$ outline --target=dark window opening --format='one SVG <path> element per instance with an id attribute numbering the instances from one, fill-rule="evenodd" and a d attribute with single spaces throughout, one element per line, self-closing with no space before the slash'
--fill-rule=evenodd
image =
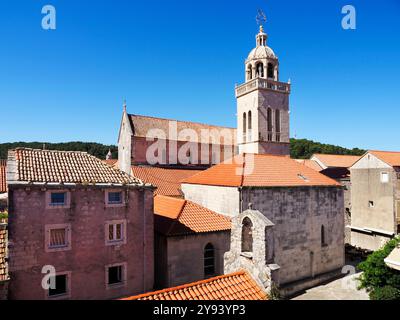
<path id="1" fill-rule="evenodd" d="M 246 218 L 244 218 L 242 225 L 242 252 L 252 252 L 253 250 L 253 240 L 252 231 L 253 225 L 251 221 L 247 216 Z"/>
<path id="2" fill-rule="evenodd" d="M 108 195 L 108 203 L 111 204 L 121 204 L 122 202 L 122 192 L 109 192 Z"/>
<path id="3" fill-rule="evenodd" d="M 123 267 L 121 266 L 115 266 L 113 267 L 109 267 L 108 270 L 108 284 L 111 285 L 120 284 L 123 282 L 122 275 Z"/>
<path id="4" fill-rule="evenodd" d="M 269 63 L 268 62 L 267 73 L 268 78 L 274 78 L 274 68 L 273 64 Z"/>
<path id="5" fill-rule="evenodd" d="M 66 193 L 62 192 L 53 192 L 55 193 L 51 193 L 51 205 L 65 205 Z"/>
<path id="6" fill-rule="evenodd" d="M 49 297 L 60 296 L 58 295 L 63 295 L 67 294 L 67 275 L 56 275 L 55 278 L 55 287 L 54 289 L 50 288 L 49 289 L 48 293 Z"/>
<path id="7" fill-rule="evenodd" d="M 321 226 L 321 246 L 327 246 L 326 240 L 325 227 L 323 226 Z"/>
<path id="8" fill-rule="evenodd" d="M 204 273 L 205 277 L 207 277 L 215 275 L 215 251 L 214 246 L 210 243 L 208 244 L 207 244 L 204 250 Z"/>
<path id="9" fill-rule="evenodd" d="M 264 76 L 264 67 L 263 63 L 258 63 L 256 67 L 256 76 L 263 78 Z"/>

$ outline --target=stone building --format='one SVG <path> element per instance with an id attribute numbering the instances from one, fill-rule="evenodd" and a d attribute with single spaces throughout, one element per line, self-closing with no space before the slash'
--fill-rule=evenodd
<path id="1" fill-rule="evenodd" d="M 7 222 L 0 219 L 0 300 L 8 300 L 8 286 L 9 282 L 8 269 L 7 259 L 8 255 L 7 250 L 8 252 L 8 241 Z"/>
<path id="2" fill-rule="evenodd" d="M 353 246 L 369 250 L 377 250 L 385 243 L 399 233 L 400 217 L 400 152 L 368 151 L 364 156 L 351 167 L 352 201 L 351 242 Z"/>
<path id="3" fill-rule="evenodd" d="M 339 183 L 285 156 L 243 154 L 184 180 L 181 187 L 186 199 L 217 212 L 233 218 L 231 248 L 225 259 L 225 273 L 243 268 L 250 272 L 256 280 L 259 274 L 264 274 L 270 263 L 275 279 L 285 295 L 289 295 L 297 291 L 324 281 L 337 274 L 344 264 L 344 241 L 343 190 Z M 249 207 L 258 212 L 257 216 L 244 213 Z M 244 241 L 244 237 L 250 237 L 254 234 L 254 240 Z M 260 282 L 268 284 L 262 275 Z M 260 235 L 256 240 L 255 231 Z"/>
<path id="4" fill-rule="evenodd" d="M 224 274 L 224 263 L 223 259 L 225 252 L 229 251 L 230 243 L 231 221 L 226 217 L 218 214 L 199 205 L 187 200 L 157 195 L 154 200 L 155 248 L 155 276 L 156 288 L 163 288 L 181 285 L 192 282 Z"/>
<path id="5" fill-rule="evenodd" d="M 19 148 L 8 153 L 7 176 L 9 199 L 9 299 L 111 299 L 132 294 L 137 294 L 153 289 L 154 273 L 153 187 L 144 184 L 139 180 L 107 165 L 99 159 L 82 152 L 69 152 L 36 150 Z M 55 288 L 48 288 L 41 286 L 46 273 L 55 271 Z"/>
<path id="6" fill-rule="evenodd" d="M 315 154 L 304 164 L 310 166 L 316 166 L 320 167 L 319 172 L 339 182 L 343 186 L 344 192 L 344 206 L 345 214 L 344 212 L 345 222 L 345 244 L 351 244 L 351 233 L 350 229 L 351 221 L 351 189 L 350 168 L 354 163 L 360 159 L 360 156 L 344 155 L 322 154 Z"/>
<path id="7" fill-rule="evenodd" d="M 273 51 L 267 44 L 267 36 L 261 25 L 260 30 L 256 37 L 256 46 L 250 53 L 245 62 L 245 83 L 236 87 L 235 90 L 237 101 L 237 140 L 239 153 L 250 153 L 290 155 L 289 116 L 289 107 L 290 83 L 279 82 L 279 62 L 278 58 Z"/>
<path id="8" fill-rule="evenodd" d="M 8 197 L 7 192 L 6 173 L 6 160 L 0 160 L 0 212 L 1 212 L 7 208 L 7 199 Z"/>

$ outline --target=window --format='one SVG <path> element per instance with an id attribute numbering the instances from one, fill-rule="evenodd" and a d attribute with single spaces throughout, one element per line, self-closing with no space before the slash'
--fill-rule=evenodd
<path id="1" fill-rule="evenodd" d="M 206 278 L 210 276 L 216 275 L 215 274 L 215 251 L 214 246 L 210 243 L 208 244 L 207 244 L 204 250 L 204 274 Z"/>
<path id="2" fill-rule="evenodd" d="M 118 263 L 120 264 L 115 264 L 106 266 L 105 269 L 105 275 L 106 287 L 109 288 L 119 287 L 124 285 L 126 284 L 127 274 L 126 275 L 127 268 L 127 264 L 125 263 Z"/>
<path id="3" fill-rule="evenodd" d="M 267 72 L 268 79 L 269 78 L 274 78 L 274 67 L 272 63 L 268 63 Z"/>
<path id="4" fill-rule="evenodd" d="M 248 115 L 248 141 L 252 141 L 252 112 L 250 111 L 249 110 Z"/>
<path id="5" fill-rule="evenodd" d="M 252 231 L 253 225 L 251 221 L 248 217 L 243 218 L 242 227 L 242 252 L 249 252 L 249 253 L 253 251 L 253 242 Z"/>
<path id="6" fill-rule="evenodd" d="M 50 239 L 49 248 L 59 248 L 64 247 L 68 245 L 67 240 L 67 229 L 65 228 L 61 228 L 59 229 L 51 229 L 50 232 Z"/>
<path id="7" fill-rule="evenodd" d="M 45 251 L 48 252 L 67 251 L 71 249 L 71 224 L 61 224 L 59 225 L 45 225 Z"/>
<path id="8" fill-rule="evenodd" d="M 387 172 L 382 172 L 381 175 L 381 183 L 389 183 L 389 173 Z"/>
<path id="9" fill-rule="evenodd" d="M 106 245 L 118 245 L 125 244 L 126 242 L 126 222 L 125 220 L 122 220 L 118 221 L 111 221 L 107 223 L 106 224 L 105 232 L 106 240 Z"/>
<path id="10" fill-rule="evenodd" d="M 124 199 L 125 201 L 124 193 L 121 189 L 117 189 L 111 190 L 113 189 L 109 190 L 106 190 L 105 193 L 105 203 L 106 207 L 120 207 L 124 206 Z"/>
<path id="11" fill-rule="evenodd" d="M 51 199 L 50 204 L 53 206 L 64 206 L 66 203 L 66 193 L 64 192 L 52 192 L 51 195 Z"/>
<path id="12" fill-rule="evenodd" d="M 374 201 L 369 201 L 369 208 L 374 208 Z"/>
<path id="13" fill-rule="evenodd" d="M 123 225 L 121 224 L 110 224 L 109 227 L 109 241 L 120 241 L 123 239 L 123 235 L 122 231 Z"/>
<path id="14" fill-rule="evenodd" d="M 247 74 L 247 78 L 248 80 L 252 80 L 252 75 L 253 71 L 252 69 L 252 65 L 250 65 L 252 64 L 248 65 Z"/>
<path id="15" fill-rule="evenodd" d="M 279 142 L 280 142 L 280 137 L 281 125 L 280 114 L 280 110 L 276 110 L 275 113 L 275 125 L 276 137 L 276 141 Z"/>
<path id="16" fill-rule="evenodd" d="M 48 296 L 50 297 L 54 297 L 63 296 L 68 294 L 68 276 L 67 274 L 64 274 L 60 275 L 56 275 L 55 278 L 55 289 L 49 288 L 48 292 Z"/>
<path id="17" fill-rule="evenodd" d="M 256 76 L 263 78 L 264 78 L 264 67 L 263 63 L 258 63 L 256 67 Z"/>
<path id="18" fill-rule="evenodd" d="M 246 113 L 243 113 L 243 142 L 246 142 L 246 128 L 247 124 L 246 117 Z"/>
<path id="19" fill-rule="evenodd" d="M 122 202 L 122 192 L 109 192 L 108 195 L 108 203 L 111 204 L 121 204 Z"/>
<path id="20" fill-rule="evenodd" d="M 322 247 L 327 246 L 326 240 L 325 229 L 325 228 L 322 224 L 321 229 L 321 245 Z"/>
<path id="21" fill-rule="evenodd" d="M 268 136 L 267 140 L 270 141 L 272 141 L 272 110 L 273 109 L 269 108 L 267 110 L 267 132 Z"/>

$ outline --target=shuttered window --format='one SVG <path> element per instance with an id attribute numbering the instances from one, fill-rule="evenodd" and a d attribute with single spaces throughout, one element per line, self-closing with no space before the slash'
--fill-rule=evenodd
<path id="1" fill-rule="evenodd" d="M 49 247 L 51 248 L 55 248 L 64 247 L 68 245 L 67 241 L 67 230 L 66 228 L 62 228 L 60 229 L 52 229 L 48 232 L 50 232 L 50 240 Z"/>

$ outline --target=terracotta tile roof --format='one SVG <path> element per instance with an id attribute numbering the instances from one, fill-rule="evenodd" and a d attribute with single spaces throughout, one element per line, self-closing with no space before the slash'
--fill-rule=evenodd
<path id="1" fill-rule="evenodd" d="M 8 280 L 8 274 L 6 266 L 6 257 L 7 235 L 7 231 L 4 227 L 0 227 L 0 281 Z"/>
<path id="2" fill-rule="evenodd" d="M 396 152 L 380 151 L 369 151 L 370 154 L 372 154 L 378 158 L 391 166 L 395 167 L 399 167 L 400 165 L 400 152 Z"/>
<path id="3" fill-rule="evenodd" d="M 117 168 L 117 166 L 118 160 L 116 159 L 112 159 L 108 160 L 103 160 L 103 162 L 115 168 Z"/>
<path id="4" fill-rule="evenodd" d="M 314 154 L 311 159 L 313 160 L 314 159 L 320 162 L 326 167 L 338 167 L 349 168 L 357 161 L 361 158 L 360 156 L 344 155 L 321 154 L 320 154 Z"/>
<path id="5" fill-rule="evenodd" d="M 7 192 L 6 174 L 6 160 L 0 160 L 0 193 L 4 193 Z"/>
<path id="6" fill-rule="evenodd" d="M 275 187 L 298 186 L 341 186 L 335 180 L 331 179 L 308 167 L 296 161 L 284 156 L 253 154 L 241 154 L 230 160 L 224 162 L 182 181 L 181 183 L 208 185 L 239 187 Z"/>
<path id="7" fill-rule="evenodd" d="M 191 233 L 201 233 L 221 231 L 231 230 L 231 223 L 230 219 L 206 208 L 187 200 L 159 195 L 154 198 L 155 226 L 156 231 L 166 235 L 181 235 Z"/>
<path id="8" fill-rule="evenodd" d="M 180 141 L 188 141 L 186 137 L 179 137 L 179 132 L 185 129 L 193 129 L 197 134 L 199 140 L 190 140 L 198 142 L 201 138 L 201 134 L 202 130 L 210 130 L 210 136 L 216 138 L 217 144 L 230 145 L 236 145 L 236 129 L 232 128 L 217 126 L 185 121 L 181 121 L 138 115 L 129 114 L 129 118 L 134 136 L 141 137 L 149 137 L 153 136 L 148 132 L 153 129 L 157 129 L 161 130 L 166 134 L 168 139 Z M 170 122 L 176 122 L 177 126 L 177 131 L 178 137 L 169 137 Z M 226 133 L 226 140 L 222 139 L 218 136 L 223 133 Z"/>
<path id="9" fill-rule="evenodd" d="M 60 183 L 95 184 L 129 184 L 140 185 L 143 183 L 138 179 L 130 176 L 125 173 L 106 164 L 101 160 L 84 152 L 51 151 L 47 150 L 38 150 L 22 148 L 9 151 L 9 160 L 15 161 L 15 171 L 9 173 L 14 176 L 13 181 L 18 182 Z"/>
<path id="10" fill-rule="evenodd" d="M 154 191 L 156 195 L 162 195 L 178 197 L 182 197 L 183 195 L 181 191 L 181 185 L 180 181 L 184 179 L 192 176 L 202 171 L 203 170 L 196 170 L 164 168 L 150 167 L 136 166 L 132 166 L 132 172 L 133 176 L 137 177 L 145 183 L 149 183 L 158 188 Z"/>
<path id="11" fill-rule="evenodd" d="M 294 159 L 298 162 L 310 168 L 320 172 L 320 171 L 324 169 L 316 162 L 316 161 L 308 159 Z"/>
<path id="12" fill-rule="evenodd" d="M 216 277 L 180 286 L 157 291 L 126 298 L 121 300 L 268 300 L 268 296 L 257 284 L 248 273 L 244 271 Z"/>

